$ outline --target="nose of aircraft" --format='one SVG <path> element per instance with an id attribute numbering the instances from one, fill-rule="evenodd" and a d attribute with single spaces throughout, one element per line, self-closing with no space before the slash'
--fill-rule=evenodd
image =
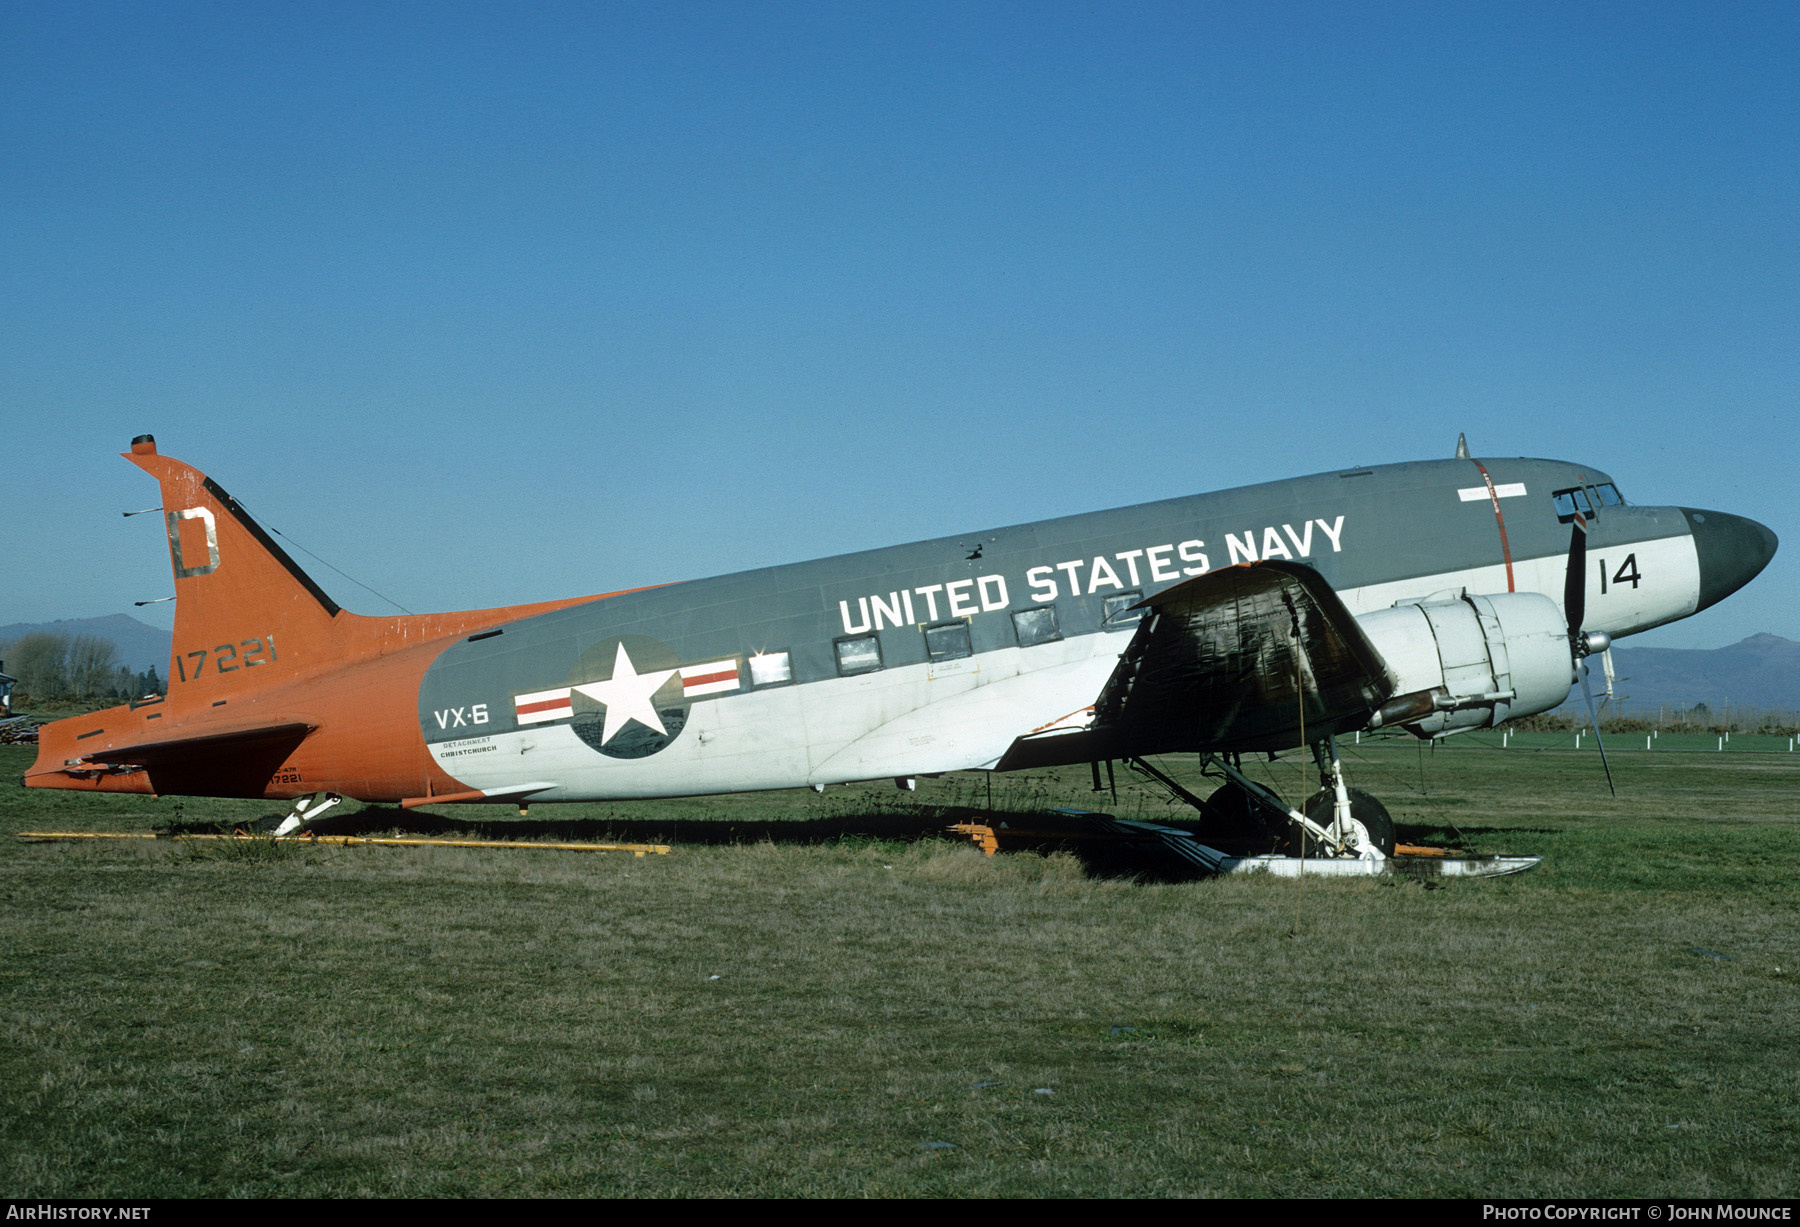
<path id="1" fill-rule="evenodd" d="M 1682 511 L 1690 527 L 1699 566 L 1699 596 L 1696 612 L 1714 605 L 1746 584 L 1763 570 L 1776 552 L 1779 540 L 1769 528 L 1753 520 L 1728 513 L 1683 507 Z"/>

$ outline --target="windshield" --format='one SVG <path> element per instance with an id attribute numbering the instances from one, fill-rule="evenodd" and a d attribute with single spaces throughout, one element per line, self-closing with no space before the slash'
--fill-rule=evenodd
<path id="1" fill-rule="evenodd" d="M 1599 506 L 1625 506 L 1625 501 L 1613 483 L 1607 482 L 1591 485 L 1574 487 L 1553 492 L 1552 498 L 1559 520 L 1568 521 L 1578 512 L 1585 517 L 1593 516 L 1596 500 Z"/>

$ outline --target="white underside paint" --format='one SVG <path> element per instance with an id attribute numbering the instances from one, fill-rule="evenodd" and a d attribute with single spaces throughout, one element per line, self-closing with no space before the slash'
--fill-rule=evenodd
<path id="1" fill-rule="evenodd" d="M 571 801 L 694 795 L 799 787 L 991 767 L 1018 736 L 1054 725 L 1081 727 L 1135 627 L 940 663 L 899 666 L 862 675 L 763 689 L 694 702 L 681 736 L 660 752 L 640 759 L 610 759 L 581 741 L 566 722 L 433 745 L 440 766 L 471 790 L 503 791 L 525 782 L 558 784 L 532 794 L 532 801 Z M 1699 570 L 1691 538 L 1683 536 L 1636 544 L 1607 559 L 1611 569 L 1635 552 L 1640 581 L 1600 588 L 1598 558 L 1612 551 L 1590 551 L 1585 628 L 1622 636 L 1683 617 L 1697 606 Z M 1458 589 L 1477 594 L 1507 592 L 1506 568 L 1496 565 L 1340 591 L 1351 612 L 1360 614 Z M 1566 559 L 1561 555 L 1514 561 L 1515 590 L 1541 592 L 1561 604 Z"/>

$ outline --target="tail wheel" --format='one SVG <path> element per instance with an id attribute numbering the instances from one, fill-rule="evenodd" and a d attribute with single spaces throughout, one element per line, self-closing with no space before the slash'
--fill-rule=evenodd
<path id="1" fill-rule="evenodd" d="M 1351 808 L 1351 818 L 1365 829 L 1374 845 L 1385 856 L 1393 856 L 1397 841 L 1393 822 L 1384 805 L 1376 798 L 1358 789 L 1352 788 L 1348 792 Z M 1311 798 L 1303 811 L 1307 818 L 1321 827 L 1329 828 L 1334 818 L 1335 795 L 1331 789 L 1322 789 Z M 1321 851 L 1315 838 L 1308 838 L 1307 855 L 1316 855 Z"/>

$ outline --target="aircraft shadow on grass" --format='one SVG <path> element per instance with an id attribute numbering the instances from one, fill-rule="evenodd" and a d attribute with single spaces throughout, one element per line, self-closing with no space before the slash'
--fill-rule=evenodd
<path id="1" fill-rule="evenodd" d="M 866 841 L 909 843 L 944 840 L 967 844 L 971 836 L 950 829 L 957 823 L 1033 831 L 1072 821 L 1067 816 L 1037 811 L 997 811 L 955 806 L 921 806 L 912 811 L 874 810 L 815 818 L 787 820 L 456 818 L 417 809 L 372 805 L 350 813 L 323 817 L 310 824 L 309 832 L 318 836 L 388 836 L 529 842 L 610 843 L 726 846 L 765 843 L 800 846 Z M 1065 833 L 1006 838 L 1005 852 L 1072 852 L 1088 876 L 1164 882 L 1193 880 L 1207 875 L 1157 845 L 1084 837 L 1073 828 Z M 208 822 L 177 822 L 161 829 L 165 835 L 220 834 L 230 827 Z M 237 830 L 268 833 L 281 816 L 273 815 L 253 824 L 239 824 Z M 1160 824 L 1194 832 L 1195 824 L 1166 822 Z"/>
<path id="2" fill-rule="evenodd" d="M 963 842 L 971 836 L 951 829 L 954 824 L 973 824 L 1000 831 L 1004 852 L 1046 854 L 1062 850 L 1075 856 L 1088 877 L 1162 882 L 1190 881 L 1210 876 L 1157 841 L 1109 838 L 1091 828 L 1106 824 L 1105 815 L 1035 810 L 1000 811 L 958 806 L 921 806 L 908 811 L 882 810 L 789 820 L 459 818 L 417 809 L 372 805 L 351 813 L 320 818 L 309 829 L 318 836 L 388 836 L 529 842 L 658 844 L 700 846 L 727 846 L 763 843 L 809 846 L 865 841 L 908 843 L 942 840 Z M 1491 834 L 1553 834 L 1548 828 L 1463 827 L 1451 834 L 1440 825 L 1398 826 L 1396 832 L 1401 843 L 1453 843 Z M 219 824 L 193 822 L 171 825 L 165 834 L 219 833 Z M 1198 824 L 1162 819 L 1156 824 L 1208 838 Z M 258 830 L 271 830 L 279 814 L 255 824 Z M 1245 853 L 1269 849 L 1227 847 L 1230 852 Z"/>

